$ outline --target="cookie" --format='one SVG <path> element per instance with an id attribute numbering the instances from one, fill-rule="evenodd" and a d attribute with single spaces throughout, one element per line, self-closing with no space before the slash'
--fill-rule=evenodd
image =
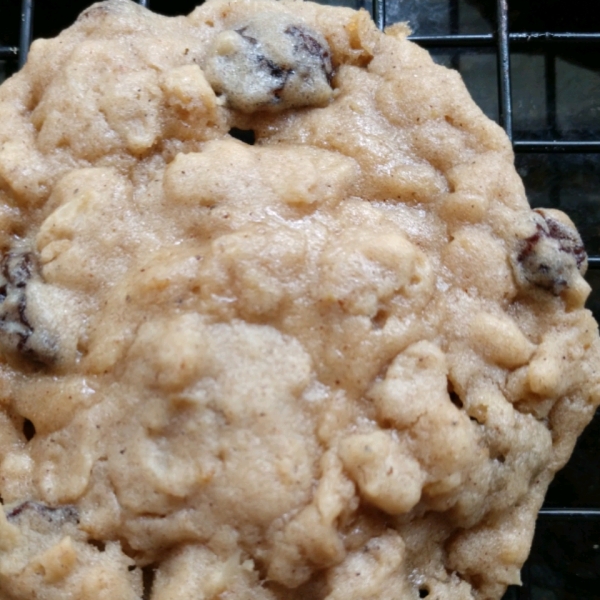
<path id="1" fill-rule="evenodd" d="M 600 347 L 596 323 L 587 309 L 586 252 L 573 224 L 562 212 L 529 208 L 507 136 L 472 101 L 457 73 L 434 64 L 427 53 L 409 41 L 403 24 L 380 33 L 365 12 L 286 0 L 210 0 L 186 17 L 161 17 L 127 0 L 109 0 L 92 6 L 57 39 L 34 41 L 27 65 L 0 88 L 0 594 L 3 600 L 235 598 L 348 600 L 413 598 L 494 599 L 519 580 L 545 491 L 600 402 Z"/>

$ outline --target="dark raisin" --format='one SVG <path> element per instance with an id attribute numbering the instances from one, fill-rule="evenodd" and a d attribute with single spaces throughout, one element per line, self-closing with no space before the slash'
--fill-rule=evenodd
<path id="1" fill-rule="evenodd" d="M 271 92 L 273 96 L 273 102 L 277 103 L 285 86 L 288 79 L 293 72 L 293 70 L 278 64 L 274 61 L 260 52 L 261 45 L 257 38 L 247 33 L 247 26 L 235 31 L 251 46 L 252 50 L 248 56 L 252 56 L 255 63 L 255 70 L 264 72 L 270 80 Z"/>
<path id="2" fill-rule="evenodd" d="M 207 79 L 217 93 L 224 96 L 229 107 L 247 113 L 259 110 L 278 111 L 293 107 L 324 106 L 330 101 L 332 94 L 331 84 L 332 72 L 331 54 L 326 41 L 319 32 L 310 29 L 301 23 L 291 22 L 289 16 L 273 13 L 265 13 L 254 18 L 236 29 L 223 32 L 215 38 L 205 65 Z"/>
<path id="3" fill-rule="evenodd" d="M 26 316 L 26 285 L 31 276 L 32 268 L 31 264 L 32 260 L 29 253 L 9 252 L 2 256 L 0 263 L 0 287 L 1 291 L 0 318 L 0 332 L 5 337 L 16 339 L 17 349 L 22 350 L 33 330 Z"/>
<path id="4" fill-rule="evenodd" d="M 36 362 L 48 364 L 54 360 L 55 352 L 54 346 L 45 332 L 36 332 L 34 325 L 29 318 L 27 309 L 28 301 L 28 285 L 37 272 L 36 262 L 32 253 L 24 250 L 11 250 L 3 254 L 0 260 L 0 350 L 14 351 Z"/>
<path id="5" fill-rule="evenodd" d="M 551 218 L 545 217 L 549 232 L 549 236 L 559 242 L 560 251 L 573 255 L 575 258 L 578 269 L 581 269 L 582 265 L 587 261 L 587 255 L 585 248 L 581 239 L 577 232 L 556 220 Z"/>
<path id="6" fill-rule="evenodd" d="M 258 40 L 254 37 L 250 35 L 247 34 L 247 27 L 243 27 L 234 31 L 240 35 L 240 36 L 254 46 L 258 45 Z"/>
<path id="7" fill-rule="evenodd" d="M 17 252 L 15 253 L 9 252 L 2 258 L 2 274 L 11 284 L 18 288 L 24 288 L 32 275 L 33 265 L 33 261 L 31 253 L 27 252 Z"/>
<path id="8" fill-rule="evenodd" d="M 559 221 L 548 211 L 537 209 L 534 213 L 536 232 L 521 242 L 518 250 L 517 261 L 521 274 L 528 283 L 558 295 L 571 285 L 578 271 L 584 274 L 587 263 L 587 255 L 580 236 L 574 228 Z"/>
<path id="9" fill-rule="evenodd" d="M 318 58 L 320 61 L 323 72 L 329 81 L 331 81 L 333 71 L 332 67 L 330 51 L 322 45 L 306 28 L 297 25 L 293 25 L 285 28 L 285 34 L 292 37 L 295 51 L 299 53 L 305 53 Z"/>
<path id="10" fill-rule="evenodd" d="M 27 501 L 9 510 L 6 516 L 9 521 L 13 521 L 17 519 L 26 512 L 33 511 L 49 522 L 54 523 L 61 523 L 67 521 L 79 523 L 79 515 L 76 507 L 71 505 L 67 505 L 59 507 L 53 507 L 37 502 L 31 501 Z"/>
<path id="11" fill-rule="evenodd" d="M 267 72 L 270 77 L 275 80 L 279 84 L 275 86 L 275 89 L 283 88 L 287 79 L 293 70 L 284 68 L 278 65 L 273 61 L 260 54 L 256 56 L 257 63 L 259 68 Z"/>
<path id="12" fill-rule="evenodd" d="M 290 75 L 290 70 L 282 67 L 264 55 L 257 51 L 254 57 L 258 68 L 267 72 L 268 75 L 273 78 L 282 80 L 280 84 L 282 87 L 285 83 L 285 79 Z M 235 30 L 242 38 L 252 46 L 255 47 L 259 46 L 259 42 L 257 38 L 247 33 L 248 27 L 242 27 L 242 28 Z"/>

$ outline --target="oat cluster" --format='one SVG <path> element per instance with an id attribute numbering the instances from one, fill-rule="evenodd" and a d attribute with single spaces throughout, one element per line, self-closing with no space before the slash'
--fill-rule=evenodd
<path id="1" fill-rule="evenodd" d="M 498 599 L 519 577 L 546 488 L 600 402 L 600 346 L 596 322 L 583 307 L 590 288 L 582 277 L 587 261 L 580 237 L 565 214 L 529 208 L 507 136 L 474 105 L 457 73 L 434 64 L 427 53 L 407 40 L 404 25 L 379 33 L 366 13 L 286 0 L 210 0 L 187 17 L 160 17 L 127 0 L 109 0 L 91 7 L 57 39 L 35 41 L 26 67 L 0 87 L 0 596 L 4 600 L 181 600 L 185 599 L 310 600 Z"/>

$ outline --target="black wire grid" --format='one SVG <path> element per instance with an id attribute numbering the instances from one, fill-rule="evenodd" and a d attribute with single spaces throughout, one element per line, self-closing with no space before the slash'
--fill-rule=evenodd
<path id="1" fill-rule="evenodd" d="M 498 120 L 511 140 L 516 154 L 600 154 L 600 139 L 566 140 L 513 139 L 513 110 L 511 84 L 510 50 L 515 48 L 542 47 L 547 50 L 545 87 L 547 119 L 550 125 L 550 132 L 556 132 L 556 85 L 553 49 L 568 46 L 586 47 L 591 53 L 600 51 L 600 32 L 581 33 L 561 32 L 528 32 L 510 33 L 509 28 L 508 0 L 494 0 L 496 7 L 496 30 L 490 33 L 476 34 L 413 35 L 411 39 L 424 47 L 431 48 L 463 49 L 486 48 L 496 52 L 498 79 Z M 505 597 L 515 600 L 561 600 L 565 599 L 600 600 L 600 577 L 597 564 L 600 554 L 591 558 L 592 566 L 584 560 L 582 565 L 575 565 L 575 575 L 586 582 L 582 589 L 579 583 L 569 583 L 569 577 L 554 585 L 552 574 L 541 572 L 541 576 L 549 579 L 540 594 L 540 584 L 533 582 L 531 558 L 522 571 L 523 587 L 510 588 Z M 543 507 L 539 516 L 536 536 L 541 535 L 543 545 L 562 544 L 562 537 L 578 527 L 580 532 L 578 539 L 590 531 L 592 538 L 581 541 L 589 544 L 594 551 L 600 549 L 600 498 L 598 498 L 598 508 L 562 507 Z M 0 46 L 0 60 L 16 61 L 19 68 L 25 63 L 32 36 L 34 0 L 22 0 L 19 46 Z M 391 0 L 357 0 L 356 6 L 368 7 L 377 26 L 382 29 L 387 25 L 386 12 Z M 600 273 L 600 255 L 589 256 L 589 265 L 592 275 Z M 136 0 L 141 6 L 150 7 L 151 0 Z"/>

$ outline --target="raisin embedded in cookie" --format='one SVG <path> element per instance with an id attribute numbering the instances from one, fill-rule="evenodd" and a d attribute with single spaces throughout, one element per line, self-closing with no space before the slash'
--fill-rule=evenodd
<path id="1" fill-rule="evenodd" d="M 556 295 L 567 289 L 572 287 L 578 272 L 584 275 L 587 268 L 587 256 L 581 239 L 573 224 L 561 213 L 551 210 L 535 209 L 532 215 L 535 226 L 535 232 L 519 244 L 516 260 L 519 276 L 530 284 L 549 291 Z"/>
<path id="2" fill-rule="evenodd" d="M 94 5 L 56 39 L 35 41 L 26 66 L 0 89 L 0 598 L 166 600 L 202 595 L 271 600 L 346 600 L 416 598 L 494 599 L 519 580 L 545 490 L 600 402 L 598 325 L 587 310 L 586 253 L 573 224 L 559 211 L 529 208 L 507 136 L 474 105 L 457 73 L 437 65 L 396 26 L 381 34 L 364 12 L 285 0 L 209 0 L 187 17 L 163 18 L 127 0 L 111 0 Z"/>
<path id="3" fill-rule="evenodd" d="M 215 39 L 206 59 L 206 76 L 216 92 L 224 95 L 228 105 L 243 112 L 253 112 L 259 110 L 275 110 L 324 105 L 330 100 L 332 93 L 330 83 L 333 73 L 330 51 L 327 42 L 322 35 L 290 15 L 268 13 L 258 15 L 235 29 L 221 32 Z"/>

